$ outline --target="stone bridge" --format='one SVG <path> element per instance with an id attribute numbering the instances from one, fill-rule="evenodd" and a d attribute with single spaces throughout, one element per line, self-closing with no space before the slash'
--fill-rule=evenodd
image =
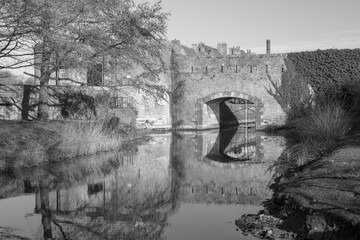
<path id="1" fill-rule="evenodd" d="M 280 83 L 282 74 L 285 70 L 284 55 L 279 54 L 236 56 L 225 56 L 221 57 L 207 56 L 190 56 L 185 54 L 180 51 L 173 51 L 172 58 L 172 85 L 174 92 L 171 108 L 173 127 L 179 129 L 194 129 L 198 130 L 216 128 L 229 125 L 237 125 L 245 123 L 250 124 L 258 129 L 264 128 L 266 125 L 273 124 L 279 125 L 283 123 L 285 115 L 279 104 L 275 100 L 267 91 L 271 86 L 268 74 L 274 82 Z"/>

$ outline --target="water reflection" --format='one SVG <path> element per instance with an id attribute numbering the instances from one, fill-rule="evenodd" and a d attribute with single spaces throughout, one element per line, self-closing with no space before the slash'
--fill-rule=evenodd
<path id="1" fill-rule="evenodd" d="M 264 204 L 268 213 L 282 219 L 282 223 L 277 227 L 283 230 L 297 234 L 296 239 L 346 240 L 360 239 L 360 206 L 359 202 L 360 190 L 360 180 L 359 175 L 360 165 L 357 157 L 360 153 L 360 149 L 358 146 L 339 149 L 330 155 L 310 161 L 305 161 L 294 156 L 294 146 L 289 146 L 272 166 L 274 173 L 274 180 L 270 187 L 273 189 L 273 196 Z"/>
<path id="2" fill-rule="evenodd" d="M 209 138 L 205 140 L 213 144 L 211 149 L 209 153 L 207 153 L 206 157 L 211 160 L 221 162 L 225 162 L 246 161 L 250 160 L 255 161 L 259 160 L 260 156 L 259 152 L 260 152 L 261 147 L 259 144 L 257 145 L 255 128 L 249 128 L 245 125 L 244 127 L 234 128 L 235 127 L 221 129 L 223 130 L 218 133 L 214 144 Z M 213 137 L 213 135 L 209 135 L 207 136 Z"/>
<path id="3" fill-rule="evenodd" d="M 180 221 L 183 225 L 191 219 L 190 215 L 182 216 L 185 209 L 192 209 L 189 213 L 208 208 L 207 213 L 221 206 L 225 214 L 230 209 L 255 210 L 250 205 L 260 206 L 262 201 L 271 194 L 267 186 L 272 174 L 266 170 L 273 159 L 274 151 L 269 149 L 278 148 L 277 152 L 281 153 L 283 146 L 281 138 L 268 137 L 258 133 L 240 131 L 220 133 L 215 131 L 200 133 L 172 134 L 155 135 L 149 142 L 129 149 L 78 159 L 74 161 L 16 173 L 11 176 L 1 176 L 0 198 L 7 198 L 25 193 L 34 194 L 35 202 L 35 216 L 42 216 L 37 229 L 29 232 L 37 232 L 38 236 L 26 234 L 14 231 L 14 234 L 34 238 L 42 236 L 46 239 L 54 238 L 63 239 L 163 239 L 171 235 L 173 240 L 176 229 L 182 228 L 178 223 L 175 227 L 172 223 Z M 214 231 L 219 231 L 217 224 L 202 234 L 201 238 L 213 239 Z M 12 227 L 1 214 L 3 201 L 0 201 L 0 227 Z M 240 238 L 235 230 L 231 237 Z M 212 218 L 221 218 L 218 211 Z M 234 217 L 229 217 L 224 226 L 230 221 Z M 28 217 L 35 221 L 39 218 Z"/>

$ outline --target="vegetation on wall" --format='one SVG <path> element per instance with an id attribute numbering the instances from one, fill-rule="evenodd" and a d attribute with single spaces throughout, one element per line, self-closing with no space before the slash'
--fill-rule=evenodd
<path id="1" fill-rule="evenodd" d="M 171 109 L 172 121 L 172 125 L 174 128 L 178 127 L 182 125 L 184 121 L 183 119 L 177 119 L 178 114 L 182 110 L 178 107 L 175 106 L 179 104 L 184 100 L 184 99 L 186 87 L 186 81 L 180 77 L 180 72 L 178 63 L 177 59 L 177 55 L 174 50 L 173 52 L 172 50 L 171 59 L 171 77 L 172 87 L 170 95 L 171 97 Z"/>
<path id="2" fill-rule="evenodd" d="M 350 134 L 356 128 L 360 114 L 359 98 L 360 88 L 360 49 L 350 50 L 346 49 L 344 50 L 328 49 L 330 50 L 320 50 L 309 52 L 290 53 L 285 60 L 286 70 L 282 75 L 281 83 L 278 84 L 269 77 L 272 88 L 268 89 L 268 93 L 274 97 L 286 113 L 287 119 L 286 124 L 291 130 L 288 135 L 294 140 L 288 147 L 288 154 L 291 158 L 297 160 L 302 164 L 321 157 L 332 152 L 346 142 L 349 138 Z"/>
<path id="3" fill-rule="evenodd" d="M 97 111 L 101 105 L 104 111 L 105 108 L 109 108 L 109 100 L 110 94 L 106 92 L 99 92 L 96 94 L 90 94 L 80 90 L 76 89 L 72 89 L 71 87 L 67 87 L 61 91 L 55 91 L 51 96 L 54 100 L 54 105 L 60 107 L 61 116 L 65 119 L 69 118 L 72 119 L 90 119 L 97 116 Z"/>
<path id="4" fill-rule="evenodd" d="M 275 99 L 284 111 L 287 117 L 287 121 L 303 116 L 308 110 L 310 108 L 313 101 L 313 94 L 312 89 L 309 84 L 306 78 L 303 77 L 298 74 L 296 74 L 294 66 L 288 59 L 285 59 L 286 71 L 282 75 L 280 85 L 272 79 L 270 74 L 267 74 L 272 87 L 265 90 Z"/>
<path id="5" fill-rule="evenodd" d="M 337 50 L 339 49 L 329 49 L 327 50 L 320 50 L 309 52 L 305 52 L 289 53 L 287 57 L 293 63 L 296 73 L 297 74 L 302 76 L 307 79 L 314 90 L 317 96 L 334 97 L 336 98 L 345 94 L 354 94 L 354 86 L 356 86 L 360 79 L 360 49 L 351 50 L 347 49 Z"/>
<path id="6" fill-rule="evenodd" d="M 329 102 L 339 102 L 347 111 L 356 109 L 356 96 L 360 91 L 360 49 L 348 50 L 350 49 L 338 50 L 333 48 L 328 50 L 320 50 L 309 52 L 305 52 L 289 53 L 285 60 L 286 70 L 282 75 L 280 85 L 272 80 L 269 74 L 269 78 L 272 88 L 267 89 L 268 93 L 273 96 L 280 105 L 287 115 L 288 121 L 303 116 L 307 111 L 311 110 L 311 105 L 328 105 Z"/>

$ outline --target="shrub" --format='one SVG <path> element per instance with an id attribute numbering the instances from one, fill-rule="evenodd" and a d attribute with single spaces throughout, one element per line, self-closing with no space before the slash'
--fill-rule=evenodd
<path id="1" fill-rule="evenodd" d="M 120 118 L 116 116 L 112 116 L 110 119 L 106 120 L 105 121 L 103 125 L 104 132 L 105 131 L 106 131 L 110 133 L 114 132 L 119 126 L 120 122 Z"/>
<path id="2" fill-rule="evenodd" d="M 338 141 L 345 138 L 345 137 L 349 132 L 351 128 L 351 118 L 348 112 L 346 112 L 342 103 L 334 101 L 328 101 L 324 103 L 316 105 L 310 110 L 302 117 L 293 120 L 288 124 L 293 127 L 301 139 L 311 138 L 326 142 L 331 141 Z"/>
<path id="3" fill-rule="evenodd" d="M 99 115 L 98 110 L 103 111 L 109 108 L 108 103 L 110 94 L 106 91 L 102 91 L 95 93 L 88 92 L 83 90 L 70 87 L 66 87 L 61 90 L 54 89 L 51 95 L 52 97 L 59 107 L 62 118 L 67 119 L 76 119 L 87 120 L 92 119 Z"/>

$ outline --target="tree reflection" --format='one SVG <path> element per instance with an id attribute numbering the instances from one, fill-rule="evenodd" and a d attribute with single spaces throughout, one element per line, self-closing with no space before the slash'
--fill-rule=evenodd
<path id="1" fill-rule="evenodd" d="M 39 190 L 41 205 L 42 223 L 44 235 L 44 239 L 52 239 L 52 234 L 51 221 L 52 217 L 49 205 L 49 184 L 46 179 L 41 179 L 39 182 Z"/>
<path id="2" fill-rule="evenodd" d="M 42 231 L 44 239 L 163 239 L 163 229 L 167 226 L 168 216 L 172 214 L 177 207 L 173 205 L 177 203 L 178 179 L 182 176 L 183 172 L 180 161 L 171 162 L 167 168 L 162 169 L 148 169 L 151 173 L 141 172 L 137 167 L 152 161 L 151 156 L 147 155 L 150 159 L 141 159 L 139 154 L 133 149 L 123 151 L 84 157 L 72 162 L 62 163 L 35 169 L 28 171 L 14 172 L 12 177 L 3 178 L 6 188 L 0 187 L 0 195 L 8 196 L 9 192 L 16 194 L 16 188 L 23 192 L 36 191 L 36 204 L 35 213 L 41 214 Z M 160 156 L 158 168 L 164 162 Z M 140 162 L 134 163 L 135 154 Z M 160 178 L 154 175 L 160 170 Z M 166 143 L 164 147 L 171 148 Z M 151 182 L 152 178 L 156 182 Z"/>
<path id="3" fill-rule="evenodd" d="M 162 233 L 167 221 L 167 216 L 172 212 L 168 196 L 166 191 L 160 191 L 144 196 L 144 199 L 140 199 L 130 192 L 129 195 L 124 195 L 124 192 L 119 189 L 119 194 L 127 197 L 119 199 L 115 193 L 113 198 L 109 200 L 101 210 L 83 217 L 59 214 L 53 214 L 53 221 L 63 232 L 61 237 L 68 239 L 162 239 Z M 66 234 L 64 230 L 66 228 Z"/>

